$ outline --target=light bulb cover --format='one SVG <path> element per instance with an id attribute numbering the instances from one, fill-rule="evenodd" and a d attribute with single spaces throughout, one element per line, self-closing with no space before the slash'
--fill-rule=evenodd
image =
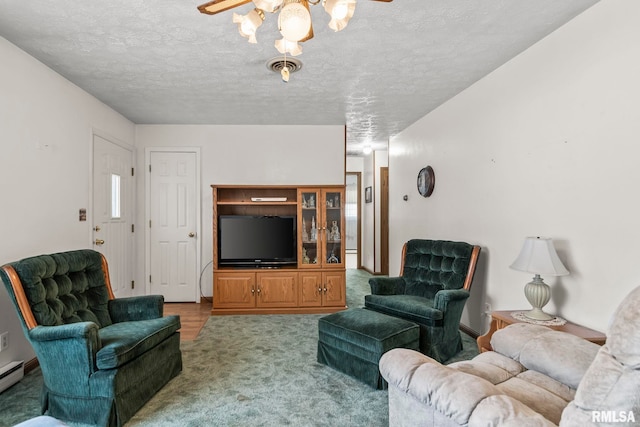
<path id="1" fill-rule="evenodd" d="M 285 0 L 285 6 L 281 9 L 278 20 L 278 27 L 283 37 L 288 40 L 297 42 L 305 38 L 311 29 L 311 16 L 308 7 L 305 7 L 302 2 Z"/>
<path id="2" fill-rule="evenodd" d="M 328 25 L 331 29 L 337 32 L 345 28 L 355 12 L 356 0 L 327 0 L 324 4 L 325 11 L 332 17 Z"/>
<path id="3" fill-rule="evenodd" d="M 284 0 L 253 0 L 255 7 L 262 10 L 266 12 L 273 13 L 280 8 Z"/>
<path id="4" fill-rule="evenodd" d="M 299 43 L 290 41 L 284 38 L 275 41 L 275 46 L 278 51 L 283 54 L 288 53 L 292 56 L 299 56 L 302 52 L 302 47 Z"/>
<path id="5" fill-rule="evenodd" d="M 257 28 L 261 26 L 264 20 L 264 14 L 262 10 L 255 8 L 246 15 L 242 15 L 235 13 L 233 15 L 233 22 L 237 24 L 240 35 L 248 39 L 249 43 L 257 43 L 256 35 Z"/>

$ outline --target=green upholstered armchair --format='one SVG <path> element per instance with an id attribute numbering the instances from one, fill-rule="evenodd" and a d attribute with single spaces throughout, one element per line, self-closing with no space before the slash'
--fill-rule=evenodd
<path id="1" fill-rule="evenodd" d="M 413 239 L 403 245 L 401 277 L 374 277 L 369 280 L 372 294 L 365 296 L 365 308 L 415 322 L 420 326 L 420 351 L 425 354 L 441 362 L 445 361 L 463 348 L 459 331 L 459 323 L 470 289 L 481 247 L 462 242 Z"/>
<path id="2" fill-rule="evenodd" d="M 112 293 L 106 260 L 100 253 L 90 250 L 78 250 L 28 258 L 2 266 L 0 275 L 18 312 L 25 335 L 32 345 L 41 368 L 44 381 L 41 398 L 42 412 L 61 420 L 101 426 L 121 426 L 137 412 L 160 388 L 182 370 L 179 336 L 180 320 L 178 316 L 163 316 L 163 297 L 155 295 L 116 299 Z"/>

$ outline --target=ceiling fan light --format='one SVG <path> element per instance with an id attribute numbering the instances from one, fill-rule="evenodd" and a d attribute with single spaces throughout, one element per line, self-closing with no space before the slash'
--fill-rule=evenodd
<path id="1" fill-rule="evenodd" d="M 355 0 L 326 0 L 324 7 L 326 12 L 331 16 L 331 20 L 329 23 L 330 28 L 337 32 L 345 28 L 354 14 L 356 2 Z"/>
<path id="2" fill-rule="evenodd" d="M 288 53 L 292 56 L 299 56 L 302 52 L 302 48 L 299 43 L 290 41 L 284 38 L 275 41 L 275 46 L 278 51 L 283 54 Z"/>
<path id="3" fill-rule="evenodd" d="M 248 13 L 247 15 L 240 15 L 236 13 L 233 14 L 233 22 L 238 24 L 238 28 L 240 35 L 248 39 L 249 43 L 258 43 L 255 35 L 258 27 L 262 25 L 264 18 L 264 14 L 261 10 L 256 8 Z"/>
<path id="4" fill-rule="evenodd" d="M 310 13 L 307 7 L 297 0 L 285 0 L 285 4 L 281 11 L 280 10 L 278 25 L 281 33 L 286 40 L 298 42 L 306 37 L 311 28 L 311 18 Z"/>
<path id="5" fill-rule="evenodd" d="M 253 0 L 255 7 L 264 11 L 271 13 L 275 12 L 276 10 L 280 8 L 283 3 L 284 0 Z"/>

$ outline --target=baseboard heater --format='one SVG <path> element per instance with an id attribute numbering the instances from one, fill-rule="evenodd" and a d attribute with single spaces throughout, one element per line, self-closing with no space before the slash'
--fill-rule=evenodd
<path id="1" fill-rule="evenodd" d="M 14 361 L 0 368 L 0 393 L 7 389 L 22 379 L 24 375 L 24 361 Z"/>

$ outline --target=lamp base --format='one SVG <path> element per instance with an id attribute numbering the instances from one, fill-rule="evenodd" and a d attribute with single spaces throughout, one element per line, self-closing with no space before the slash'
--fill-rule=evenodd
<path id="1" fill-rule="evenodd" d="M 526 317 L 535 320 L 549 320 L 554 318 L 541 310 L 546 305 L 550 299 L 551 294 L 550 287 L 545 283 L 543 281 L 539 274 L 536 274 L 532 281 L 526 284 L 524 291 L 527 299 L 532 306 L 532 310 L 524 313 Z"/>
<path id="2" fill-rule="evenodd" d="M 554 317 L 544 312 L 540 309 L 539 308 L 535 308 L 529 311 L 523 312 L 524 316 L 530 319 L 535 320 L 545 321 L 553 319 Z"/>

